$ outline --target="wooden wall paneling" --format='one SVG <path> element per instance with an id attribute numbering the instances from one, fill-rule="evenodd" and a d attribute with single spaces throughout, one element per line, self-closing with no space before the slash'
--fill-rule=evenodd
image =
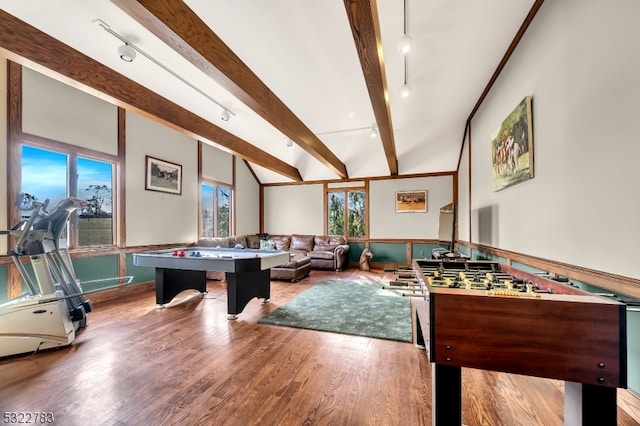
<path id="1" fill-rule="evenodd" d="M 20 139 L 22 131 L 22 70 L 21 66 L 9 60 L 7 66 L 7 133 L 7 187 L 8 229 L 20 221 L 20 215 L 15 205 L 15 201 L 21 186 L 20 168 L 21 160 Z M 7 276 L 7 296 L 9 300 L 23 293 L 22 277 L 12 262 L 8 267 Z M 11 249 L 15 243 L 15 238 L 8 237 L 8 248 Z"/>

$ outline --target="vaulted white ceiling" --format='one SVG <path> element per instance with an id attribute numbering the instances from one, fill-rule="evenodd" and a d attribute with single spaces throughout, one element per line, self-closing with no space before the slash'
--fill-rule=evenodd
<path id="1" fill-rule="evenodd" d="M 344 167 L 349 178 L 378 177 L 393 174 L 383 144 L 384 134 L 371 138 L 371 127 L 385 127 L 377 121 L 367 78 L 370 67 L 362 67 L 354 34 L 359 37 L 362 28 L 352 30 L 348 13 L 350 0 L 268 0 L 186 0 L 186 4 L 299 120 Z M 397 159 L 397 175 L 456 171 L 466 121 L 533 5 L 534 0 L 406 0 L 407 32 L 414 40 L 407 58 L 407 82 L 411 88 L 411 95 L 404 99 L 399 94 L 405 75 L 405 60 L 397 45 L 404 32 L 405 3 L 401 0 L 360 1 L 369 5 L 378 22 L 383 84 L 373 88 L 386 98 L 391 131 L 385 140 L 392 143 Z M 288 132 L 283 132 L 277 123 L 255 110 L 255 104 L 228 87 L 222 76 L 206 72 L 173 46 L 164 41 L 141 20 L 131 16 L 123 4 L 137 4 L 132 0 L 0 0 L 0 8 L 87 56 L 155 92 L 265 152 L 296 168 L 304 181 L 344 179 L 327 161 L 303 148 L 299 140 L 287 147 Z M 122 62 L 116 51 L 123 42 L 105 30 L 105 25 L 171 70 L 171 73 L 139 53 L 132 63 Z M 260 159 L 247 159 L 261 183 L 291 182 L 293 178 L 256 164 Z M 229 121 L 220 120 L 222 109 L 210 97 L 233 113 Z M 217 140 L 208 140 L 226 150 L 234 151 Z M 185 20 L 184 32 L 191 31 Z M 176 43 L 186 43 L 176 36 Z M 183 26 L 180 16 L 175 21 Z M 277 120 L 283 116 L 273 113 Z"/>

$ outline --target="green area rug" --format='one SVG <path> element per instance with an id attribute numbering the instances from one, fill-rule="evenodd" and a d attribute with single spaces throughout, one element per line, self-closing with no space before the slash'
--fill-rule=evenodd
<path id="1" fill-rule="evenodd" d="M 410 299 L 395 291 L 382 289 L 382 283 L 359 281 L 324 280 L 294 298 L 284 305 L 259 320 L 258 323 L 309 329 L 407 342 L 412 342 L 411 310 Z"/>

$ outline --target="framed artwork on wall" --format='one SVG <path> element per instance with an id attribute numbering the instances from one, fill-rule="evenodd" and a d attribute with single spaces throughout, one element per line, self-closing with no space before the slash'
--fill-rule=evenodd
<path id="1" fill-rule="evenodd" d="M 419 212 L 427 212 L 427 190 L 420 190 L 418 191 L 400 191 L 396 192 L 396 201 L 395 205 L 396 213 Z"/>
<path id="2" fill-rule="evenodd" d="M 493 187 L 496 192 L 534 177 L 533 158 L 532 109 L 532 96 L 526 96 L 518 105 L 504 120 L 495 132 L 491 141 Z"/>
<path id="3" fill-rule="evenodd" d="M 146 156 L 146 168 L 145 189 L 147 190 L 163 192 L 181 195 L 182 183 L 182 166 L 177 164 L 154 158 L 150 156 Z"/>

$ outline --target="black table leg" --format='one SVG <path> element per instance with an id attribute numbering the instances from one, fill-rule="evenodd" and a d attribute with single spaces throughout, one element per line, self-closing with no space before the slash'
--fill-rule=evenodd
<path id="1" fill-rule="evenodd" d="M 160 268 L 156 268 L 156 304 L 163 305 L 169 302 L 182 291 L 189 289 L 193 289 L 205 294 L 206 290 L 206 271 L 200 271 Z"/>
<path id="2" fill-rule="evenodd" d="M 568 426 L 578 425 L 583 426 L 613 426 L 617 425 L 617 390 L 616 388 L 571 382 L 565 382 L 564 419 L 564 424 Z"/>
<path id="3" fill-rule="evenodd" d="M 251 299 L 255 297 L 262 298 L 266 300 L 270 299 L 270 269 L 265 270 L 251 271 L 244 272 L 226 273 L 228 306 L 228 319 L 234 319 L 241 312 Z"/>
<path id="4" fill-rule="evenodd" d="M 461 375 L 461 367 L 451 366 L 432 363 L 432 380 L 433 384 L 432 393 L 433 426 L 460 426 L 462 423 L 462 401 L 461 388 L 462 384 Z"/>

